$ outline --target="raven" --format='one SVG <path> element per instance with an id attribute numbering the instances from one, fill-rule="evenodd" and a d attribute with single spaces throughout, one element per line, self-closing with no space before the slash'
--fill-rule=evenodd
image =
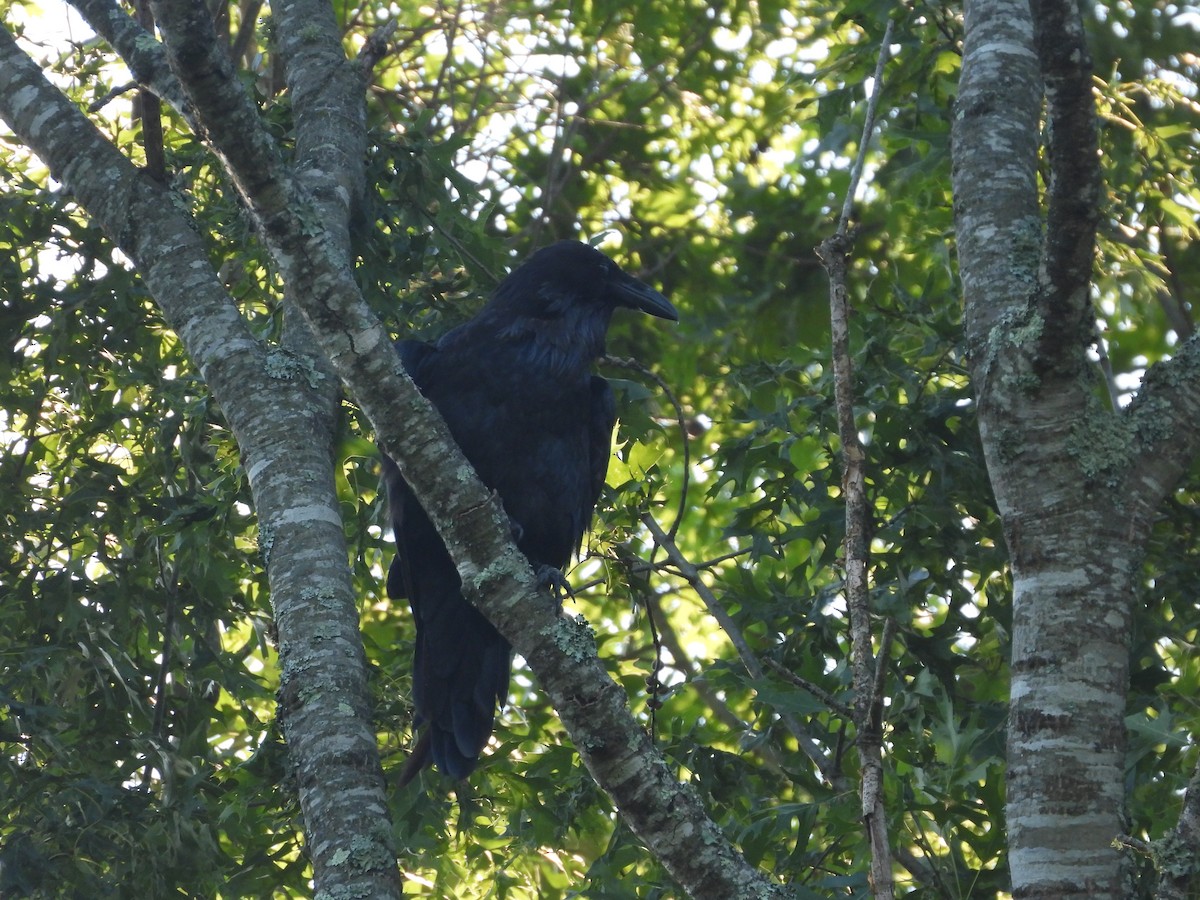
<path id="1" fill-rule="evenodd" d="M 485 486 L 499 494 L 512 526 L 514 541 L 545 583 L 562 583 L 561 573 L 580 546 L 605 479 L 616 418 L 615 403 L 609 383 L 591 372 L 592 363 L 603 355 L 610 317 L 617 307 L 633 308 L 664 319 L 678 320 L 678 312 L 662 294 L 622 271 L 611 259 L 587 244 L 566 240 L 540 249 L 503 280 L 478 315 L 433 342 L 401 341 L 395 346 L 408 373 L 444 418 L 453 437 Z M 417 726 L 427 725 L 400 779 L 405 784 L 431 761 L 456 780 L 469 775 L 493 730 L 497 703 L 504 705 L 510 679 L 511 647 L 490 622 L 463 597 L 459 574 L 435 528 L 391 459 L 384 455 L 382 463 L 397 550 L 386 581 L 391 599 L 409 598 L 417 633 L 413 667 L 413 694 Z"/>

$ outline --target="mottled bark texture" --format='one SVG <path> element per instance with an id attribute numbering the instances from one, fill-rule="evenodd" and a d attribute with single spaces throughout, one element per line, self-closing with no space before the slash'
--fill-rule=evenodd
<path id="1" fill-rule="evenodd" d="M 614 800 L 625 821 L 691 896 L 704 899 L 783 897 L 782 887 L 747 863 L 708 816 L 694 790 L 680 782 L 629 711 L 623 690 L 606 675 L 585 621 L 561 617 L 510 539 L 508 519 L 470 471 L 439 418 L 400 367 L 390 339 L 359 293 L 346 248 L 346 216 L 358 198 L 362 109 L 361 72 L 344 58 L 329 8 L 296 0 L 273 7 L 294 103 L 317 97 L 309 112 L 297 112 L 297 152 L 307 156 L 285 161 L 265 133 L 231 68 L 216 53 L 198 1 L 166 0 L 153 4 L 185 106 L 196 116 L 238 187 L 318 348 L 376 428 L 378 437 L 442 532 L 469 594 L 528 662 L 560 714 L 589 770 Z M 269 351 L 253 340 L 205 259 L 205 251 L 167 195 L 146 179 L 47 81 L 4 31 L 0 29 L 0 114 L 75 194 L 81 205 L 135 263 L 210 386 L 235 431 L 254 493 L 278 623 L 283 677 L 280 706 L 304 813 L 318 896 L 398 896 L 399 888 L 375 746 L 366 707 L 365 679 L 341 528 L 328 474 L 327 419 L 333 383 L 302 334 Z"/>
<path id="2" fill-rule="evenodd" d="M 238 441 L 253 494 L 280 639 L 281 681 L 280 712 L 303 809 L 318 894 L 327 896 L 349 891 L 377 897 L 400 896 L 400 884 L 392 848 L 383 780 L 369 714 L 366 672 L 333 479 L 330 449 L 332 414 L 340 390 L 298 349 L 268 349 L 255 340 L 209 264 L 206 249 L 169 194 L 136 169 L 41 74 L 5 31 L 0 29 L 0 114 L 134 263 L 212 391 Z"/>
<path id="3" fill-rule="evenodd" d="M 963 68 L 953 124 L 953 185 L 968 348 L 985 453 L 1011 559 L 1013 578 L 1012 684 L 1008 740 L 1007 817 L 1014 898 L 1121 898 L 1123 857 L 1111 844 L 1123 830 L 1125 727 L 1129 637 L 1143 551 L 1152 515 L 1197 450 L 1196 344 L 1190 340 L 1172 362 L 1152 368 L 1135 403 L 1119 411 L 1103 403 L 1086 350 L 1097 339 L 1090 287 L 1101 186 L 1088 51 L 1077 5 L 1069 0 L 970 0 L 966 5 Z M 1049 180 L 1039 201 L 1038 153 L 1044 121 Z"/>

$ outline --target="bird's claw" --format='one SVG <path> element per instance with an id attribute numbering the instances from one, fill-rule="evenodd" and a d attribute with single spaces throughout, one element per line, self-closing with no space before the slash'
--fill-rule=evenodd
<path id="1" fill-rule="evenodd" d="M 548 587 L 556 602 L 557 611 L 561 613 L 565 596 L 574 600 L 574 594 L 567 579 L 561 570 L 549 565 L 542 565 L 536 568 L 536 576 L 539 587 Z"/>

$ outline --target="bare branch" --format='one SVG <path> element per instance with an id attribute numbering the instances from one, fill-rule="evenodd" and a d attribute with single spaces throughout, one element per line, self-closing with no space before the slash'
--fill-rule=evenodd
<path id="1" fill-rule="evenodd" d="M 866 148 L 873 136 L 878 100 L 881 94 L 883 74 L 889 55 L 894 26 L 894 22 L 890 18 L 886 25 L 873 78 L 873 90 L 868 99 L 862 134 L 857 154 L 851 170 L 849 183 L 836 229 L 836 234 L 845 235 L 848 227 L 854 201 L 865 164 Z"/>
<path id="2" fill-rule="evenodd" d="M 832 712 L 848 721 L 853 721 L 854 717 L 853 710 L 844 704 L 833 695 L 815 683 L 803 678 L 785 667 L 777 661 L 768 657 L 763 660 L 768 668 L 797 687 L 811 694 L 827 706 Z"/>
<path id="3" fill-rule="evenodd" d="M 262 5 L 262 0 L 242 0 L 239 4 L 239 26 L 230 49 L 230 58 L 237 64 L 248 64 L 251 60 L 251 56 L 248 52 L 255 37 L 257 26 L 257 17 Z"/>
<path id="4" fill-rule="evenodd" d="M 1127 478 L 1140 528 L 1146 527 L 1156 514 L 1160 503 L 1175 487 L 1200 450 L 1200 365 L 1200 334 L 1196 334 L 1182 343 L 1171 359 L 1158 362 L 1148 369 L 1136 397 L 1123 412 L 1127 427 L 1136 444 L 1130 458 L 1130 472 Z"/>
<path id="5" fill-rule="evenodd" d="M 142 142 L 148 175 L 160 183 L 167 183 L 162 120 L 159 98 L 149 89 L 142 88 L 137 95 L 136 111 L 142 125 Z M 154 31 L 154 19 L 148 0 L 136 0 L 135 4 L 139 23 L 151 35 Z"/>
<path id="6" fill-rule="evenodd" d="M 832 362 L 838 429 L 842 450 L 846 530 L 844 542 L 845 592 L 851 631 L 851 665 L 854 694 L 853 718 L 861 773 L 861 793 L 863 817 L 871 847 L 870 881 L 875 898 L 892 898 L 894 889 L 891 873 L 891 856 L 882 799 L 882 697 L 876 683 L 882 679 L 873 656 L 869 594 L 869 544 L 873 521 L 866 491 L 865 450 L 859 437 L 854 410 L 853 367 L 849 339 L 849 307 L 847 286 L 847 258 L 853 244 L 853 235 L 847 231 L 853 201 L 865 162 L 866 150 L 874 130 L 875 111 L 882 88 L 883 72 L 889 53 L 893 24 L 889 19 L 883 38 L 863 129 L 846 196 L 835 233 L 824 241 L 816 252 L 828 272 L 830 287 Z"/>
<path id="7" fill-rule="evenodd" d="M 138 82 L 134 81 L 123 84 L 114 86 L 97 99 L 88 104 L 87 111 L 93 113 L 102 109 L 115 98 L 130 92 L 139 90 Z"/>
<path id="8" fill-rule="evenodd" d="M 739 717 L 703 677 L 703 673 L 689 659 L 675 630 L 667 617 L 660 615 L 663 644 L 673 657 L 675 666 L 686 675 L 688 684 L 705 702 L 719 721 L 732 731 L 744 734 L 754 734 L 755 730 L 753 725 Z M 777 774 L 786 775 L 780 756 L 775 747 L 765 741 L 758 741 L 751 752 L 759 756 L 765 765 Z M 660 605 L 656 595 L 645 599 L 646 604 Z"/>

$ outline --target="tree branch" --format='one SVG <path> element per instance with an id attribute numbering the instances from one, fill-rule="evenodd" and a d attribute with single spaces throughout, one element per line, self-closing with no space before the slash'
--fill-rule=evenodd
<path id="1" fill-rule="evenodd" d="M 791 671 L 774 659 L 767 658 L 763 661 L 771 670 L 794 686 L 811 694 L 827 706 L 831 712 L 852 723 L 854 719 L 853 710 L 819 685 L 804 678 Z"/>
<path id="2" fill-rule="evenodd" d="M 218 41 L 211 16 L 203 2 L 184 0 L 154 0 L 152 6 L 164 40 L 169 63 L 197 114 L 212 145 L 243 197 L 260 199 L 251 208 L 265 234 L 323 231 L 312 202 L 301 205 L 301 194 L 292 190 L 292 180 L 280 153 L 263 126 L 256 107 L 241 85 L 224 46 Z"/>
<path id="3" fill-rule="evenodd" d="M 656 595 L 652 594 L 642 599 L 647 605 L 654 604 L 659 618 L 663 644 L 673 657 L 675 666 L 685 677 L 687 685 L 700 696 L 713 712 L 713 716 L 733 732 L 747 735 L 756 733 L 754 726 L 737 715 L 714 688 L 708 683 L 703 674 L 688 657 L 676 631 L 666 617 L 661 614 L 661 603 Z M 760 757 L 765 765 L 777 774 L 786 777 L 781 758 L 775 747 L 766 741 L 756 741 L 752 752 Z M 768 666 L 773 661 L 767 659 Z"/>
<path id="4" fill-rule="evenodd" d="M 704 602 L 709 614 L 714 618 L 733 644 L 743 665 L 750 677 L 757 680 L 764 677 L 763 669 L 756 656 L 746 641 L 740 629 L 699 574 L 698 570 L 687 560 L 673 540 L 648 512 L 641 517 L 657 543 L 665 549 L 669 558 Z M 818 768 L 826 782 L 832 785 L 837 783 L 838 775 L 835 765 L 819 744 L 790 713 L 779 712 L 780 719 L 806 755 Z"/>
<path id="5" fill-rule="evenodd" d="M 108 43 L 124 61 L 138 83 L 152 92 L 182 115 L 195 132 L 196 126 L 190 107 L 177 81 L 171 72 L 163 48 L 153 36 L 120 8 L 114 0 L 68 0 L 90 27 Z"/>
<path id="6" fill-rule="evenodd" d="M 990 378 L 998 325 L 1037 332 L 1038 323 L 1029 322 L 1018 304 L 1030 301 L 1035 289 L 1041 255 L 1042 224 L 1038 202 L 1037 168 L 1039 119 L 1042 96 L 1026 3 L 1022 9 L 1022 0 L 1007 0 L 1003 3 L 978 3 L 966 9 L 968 45 L 964 49 L 964 62 L 952 125 L 954 156 L 953 181 L 957 246 L 965 303 L 964 316 L 968 349 L 975 361 L 975 390 L 982 406 L 987 403 L 994 381 Z"/>
<path id="7" fill-rule="evenodd" d="M 360 295 L 352 271 L 311 212 L 315 203 L 307 190 L 289 174 L 252 114 L 252 106 L 233 77 L 230 63 L 218 55 L 213 29 L 199 5 L 182 0 L 161 0 L 155 9 L 174 63 L 217 150 L 258 222 L 287 284 L 307 286 L 294 298 L 336 371 L 374 427 L 382 447 L 394 459 L 441 534 L 460 571 L 464 590 L 525 658 L 552 700 L 594 778 L 613 798 L 628 824 L 693 898 L 773 897 L 782 891 L 736 852 L 707 814 L 692 788 L 680 784 L 630 713 L 623 690 L 609 678 L 599 662 L 590 628 L 583 621 L 555 616 L 552 598 L 538 588 L 529 564 L 512 543 L 510 529 L 498 499 L 486 492 L 449 436 L 443 421 L 403 370 L 384 329 Z"/>
<path id="8" fill-rule="evenodd" d="M 1006 791 L 1009 855 L 1013 896 L 1119 896 L 1123 880 L 1117 855 L 1106 848 L 1121 816 L 1130 623 L 1144 532 L 1139 532 L 1123 488 L 1133 444 L 1120 414 L 1102 410 L 1083 346 L 1091 338 L 1088 287 L 1094 212 L 1079 210 L 1084 227 L 1063 221 L 1084 198 L 1098 202 L 1091 176 L 1096 144 L 1086 133 L 1092 105 L 1082 86 L 1086 50 L 1072 60 L 1057 58 L 1083 39 L 1074 16 L 1064 8 L 1038 7 L 1038 52 L 1029 0 L 966 0 L 963 62 L 952 130 L 955 216 L 971 371 L 983 447 L 1010 558 L 1013 582 Z M 1043 65 L 1056 85 L 1049 109 L 1052 223 L 1042 229 L 1038 180 L 1038 138 L 1043 101 Z M 1073 833 L 1075 876 L 1067 880 L 1055 853 L 1065 829 Z M 1080 697 L 1068 716 L 1059 717 L 1062 696 Z M 1085 146 L 1080 160 L 1069 144 L 1073 131 Z"/>
<path id="9" fill-rule="evenodd" d="M 167 183 L 160 100 L 153 92 L 146 88 L 141 88 L 137 95 L 136 110 L 142 124 L 142 139 L 147 173 L 159 183 Z M 136 0 L 138 21 L 149 34 L 153 34 L 154 22 L 148 0 Z"/>
<path id="10" fill-rule="evenodd" d="M 319 0 L 285 0 L 274 5 L 275 46 L 283 63 L 295 124 L 295 145 L 290 169 L 311 193 L 315 214 L 334 254 L 346 266 L 352 265 L 351 222 L 363 219 L 363 201 L 366 191 L 364 166 L 367 144 L 364 71 L 347 61 L 341 45 L 341 33 L 331 5 Z M 330 376 L 326 401 L 331 421 L 342 393 L 329 363 L 301 316 L 290 314 L 295 308 L 294 292 L 305 283 L 285 282 L 288 311 L 284 321 L 284 344 L 302 355 L 314 369 Z M 270 141 L 264 133 L 259 140 Z M 240 86 L 229 84 L 229 91 Z"/>
<path id="11" fill-rule="evenodd" d="M 366 116 L 365 95 L 368 71 L 347 59 L 342 48 L 341 33 L 331 5 L 320 0 L 287 0 L 271 5 L 277 24 L 277 45 L 284 64 L 297 133 L 294 171 L 317 196 L 325 210 L 335 206 L 342 209 L 336 223 L 344 229 L 359 210 L 365 190 Z M 327 211 L 321 221 L 327 227 L 333 224 Z"/>
<path id="12" fill-rule="evenodd" d="M 1042 333 L 1039 359 L 1046 364 L 1062 359 L 1062 366 L 1076 367 L 1081 349 L 1095 339 L 1095 324 L 1090 293 L 1096 232 L 1103 196 L 1092 85 L 1092 62 L 1077 0 L 1033 0 L 1030 5 L 1033 19 L 1034 41 L 1044 84 L 1047 122 L 1049 177 L 1045 233 L 1039 273 L 1039 309 L 1046 324 Z M 1060 348 L 1073 348 L 1063 354 Z"/>
<path id="13" fill-rule="evenodd" d="M 213 393 L 237 439 L 254 498 L 280 639 L 282 721 L 289 726 L 289 751 L 298 772 L 317 882 L 382 897 L 400 895 L 375 741 L 366 704 L 366 672 L 327 443 L 313 438 L 328 431 L 328 422 L 316 421 L 309 379 L 278 352 L 270 353 L 253 338 L 209 263 L 207 249 L 169 193 L 138 170 L 45 78 L 4 29 L 0 29 L 0 115 L 134 264 Z"/>
<path id="14" fill-rule="evenodd" d="M 851 170 L 849 183 L 835 231 L 836 235 L 846 235 L 858 187 L 865 165 L 866 149 L 873 135 L 878 101 L 881 94 L 883 74 L 889 55 L 894 26 L 894 21 L 889 19 L 886 25 L 873 77 L 873 89 L 868 99 L 858 151 Z"/>
<path id="15" fill-rule="evenodd" d="M 1136 397 L 1123 412 L 1132 439 L 1128 483 L 1137 514 L 1137 529 L 1145 529 L 1168 494 L 1172 491 L 1200 452 L 1200 370 L 1200 335 L 1194 335 L 1181 345 L 1172 359 L 1156 363 L 1148 369 Z"/>
<path id="16" fill-rule="evenodd" d="M 873 654 L 869 592 L 869 547 L 873 524 L 865 477 L 865 450 L 860 439 L 854 409 L 853 365 L 849 339 L 849 306 L 847 286 L 847 260 L 854 241 L 847 228 L 868 145 L 874 130 L 874 118 L 890 47 L 893 23 L 889 18 L 881 44 L 857 155 L 852 167 L 850 184 L 835 231 L 816 251 L 829 276 L 832 358 L 835 400 L 843 466 L 842 486 L 845 503 L 845 593 L 850 623 L 852 680 L 854 687 L 853 718 L 860 766 L 862 814 L 871 850 L 870 880 L 874 896 L 886 900 L 894 895 L 890 850 L 883 799 L 883 779 L 880 674 Z"/>

